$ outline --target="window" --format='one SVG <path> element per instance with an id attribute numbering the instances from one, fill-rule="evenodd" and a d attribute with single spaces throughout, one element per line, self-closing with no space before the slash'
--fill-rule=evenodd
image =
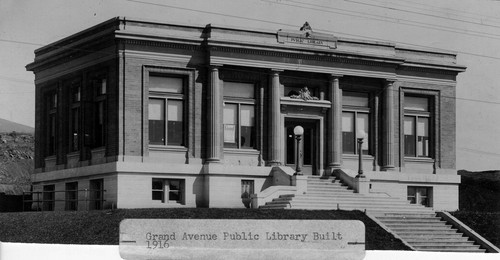
<path id="1" fill-rule="evenodd" d="M 152 200 L 160 201 L 163 203 L 183 203 L 182 200 L 183 200 L 184 180 L 176 179 L 160 179 L 152 178 Z"/>
<path id="2" fill-rule="evenodd" d="M 358 130 L 363 130 L 366 134 L 366 135 L 361 148 L 363 154 L 371 154 L 370 149 L 370 118 L 369 93 L 362 93 L 343 91 L 343 97 L 342 128 L 342 132 L 343 154 L 358 154 L 357 147 L 357 134 Z"/>
<path id="3" fill-rule="evenodd" d="M 224 147 L 228 148 L 249 149 L 255 148 L 256 141 L 255 132 L 255 91 L 254 84 L 247 83 L 225 82 L 223 90 L 224 96 L 223 124 L 224 130 Z"/>
<path id="4" fill-rule="evenodd" d="M 254 180 L 241 180 L 241 195 L 242 201 L 243 203 L 246 208 L 250 208 L 251 204 L 251 199 L 250 195 L 254 193 Z"/>
<path id="5" fill-rule="evenodd" d="M 107 81 L 104 77 L 93 81 L 94 99 L 94 144 L 94 148 L 105 146 L 106 142 L 106 136 L 105 138 L 106 129 L 106 125 L 105 123 L 107 119 L 106 99 L 107 89 Z"/>
<path id="6" fill-rule="evenodd" d="M 43 203 L 42 203 L 44 212 L 45 211 L 52 211 L 54 210 L 55 202 L 55 185 L 46 185 L 44 186 L 43 187 Z"/>
<path id="7" fill-rule="evenodd" d="M 71 86 L 70 101 L 71 99 L 70 124 L 70 151 L 72 152 L 80 150 L 80 109 L 81 93 L 81 89 L 80 84 L 75 84 Z"/>
<path id="8" fill-rule="evenodd" d="M 430 117 L 429 100 L 428 98 L 420 97 L 404 96 L 404 118 L 403 122 L 404 140 L 404 154 L 408 157 L 431 157 L 430 136 L 429 134 L 430 130 Z"/>
<path id="9" fill-rule="evenodd" d="M 47 145 L 46 156 L 55 155 L 56 151 L 57 144 L 56 140 L 57 134 L 57 113 L 58 99 L 56 90 L 48 92 L 45 99 L 46 103 L 46 112 L 47 110 L 46 117 L 47 115 L 46 122 L 46 135 Z"/>
<path id="10" fill-rule="evenodd" d="M 430 187 L 422 187 L 408 186 L 407 194 L 407 198 L 410 204 L 414 204 L 423 205 L 427 207 L 431 207 L 431 202 L 432 188 Z"/>
<path id="11" fill-rule="evenodd" d="M 148 108 L 149 113 L 148 117 L 149 121 L 149 143 L 155 145 L 185 146 L 184 113 L 184 82 L 183 78 L 159 76 L 150 75 L 149 79 L 149 101 Z"/>
<path id="12" fill-rule="evenodd" d="M 103 179 L 98 179 L 94 180 L 90 180 L 89 199 L 89 209 L 92 210 L 102 210 L 103 208 L 104 196 L 103 183 Z"/>
<path id="13" fill-rule="evenodd" d="M 66 196 L 65 200 L 66 202 L 65 209 L 69 211 L 74 211 L 78 210 L 78 183 L 76 182 L 72 182 L 70 183 L 66 183 L 66 192 L 65 196 Z"/>
<path id="14" fill-rule="evenodd" d="M 250 195 L 254 193 L 254 181 L 252 180 L 242 180 L 241 183 L 241 194 L 242 198 L 250 197 Z"/>

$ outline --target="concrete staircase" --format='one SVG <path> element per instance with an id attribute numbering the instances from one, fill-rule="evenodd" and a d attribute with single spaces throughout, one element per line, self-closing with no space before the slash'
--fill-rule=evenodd
<path id="1" fill-rule="evenodd" d="M 421 205 L 414 205 L 403 199 L 390 197 L 386 194 L 376 193 L 368 195 L 358 194 L 335 178 L 321 178 L 317 176 L 308 176 L 307 193 L 296 195 L 281 195 L 259 208 L 266 209 L 317 209 L 330 210 L 334 209 L 349 210 L 359 210 L 364 211 L 381 226 L 393 234 L 414 250 L 423 251 L 466 252 L 486 252 L 471 241 L 438 217 L 434 211 Z"/>
<path id="2" fill-rule="evenodd" d="M 480 245 L 476 245 L 456 229 L 449 225 L 433 212 L 425 213 L 424 212 L 418 213 L 379 213 L 381 212 L 372 215 L 387 229 L 416 250 L 421 251 L 459 252 L 468 252 L 485 253 L 486 249 L 480 249 Z"/>

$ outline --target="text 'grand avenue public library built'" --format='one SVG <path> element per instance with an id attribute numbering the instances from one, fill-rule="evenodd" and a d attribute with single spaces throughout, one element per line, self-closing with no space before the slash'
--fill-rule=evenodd
<path id="1" fill-rule="evenodd" d="M 456 76 L 466 68 L 456 64 L 456 54 L 439 50 L 421 49 L 389 43 L 343 38 L 316 32 L 307 23 L 293 31 L 274 29 L 259 30 L 212 25 L 201 26 L 166 23 L 118 17 L 36 50 L 35 61 L 26 67 L 36 75 L 36 127 L 35 172 L 32 177 L 35 201 L 38 194 L 45 210 L 75 210 L 117 208 L 189 207 L 259 207 L 283 195 L 293 196 L 308 193 L 308 179 L 334 175 L 355 192 L 366 196 L 393 197 L 438 210 L 458 210 L 458 187 L 460 180 L 455 168 Z M 293 129 L 300 125 L 303 131 L 298 142 Z M 357 173 L 361 157 L 363 174 Z M 296 175 L 297 161 L 302 173 Z"/>

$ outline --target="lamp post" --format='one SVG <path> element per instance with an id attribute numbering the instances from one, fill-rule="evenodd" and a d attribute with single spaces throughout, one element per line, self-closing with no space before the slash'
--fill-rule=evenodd
<path id="1" fill-rule="evenodd" d="M 362 147 L 363 141 L 366 136 L 366 134 L 364 130 L 358 130 L 357 133 L 357 139 L 358 149 L 357 149 L 359 157 L 358 176 L 357 174 L 356 178 L 365 178 L 364 174 L 363 176 L 362 156 Z"/>
<path id="2" fill-rule="evenodd" d="M 304 128 L 299 125 L 300 126 L 296 126 L 293 131 L 297 141 L 296 150 L 296 171 L 295 175 L 302 175 L 301 162 L 302 152 L 300 148 L 300 142 L 302 138 L 303 132 L 304 134 Z"/>

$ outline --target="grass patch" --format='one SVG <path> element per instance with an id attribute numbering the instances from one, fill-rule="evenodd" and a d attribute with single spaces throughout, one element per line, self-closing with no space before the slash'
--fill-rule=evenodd
<path id="1" fill-rule="evenodd" d="M 496 246 L 500 248 L 500 212 L 482 212 L 462 211 L 452 212 L 451 214 L 479 234 Z"/>
<path id="2" fill-rule="evenodd" d="M 71 244 L 90 244 L 117 245 L 119 241 L 119 224 L 121 220 L 129 218 L 174 219 L 283 219 L 346 220 L 360 220 L 365 224 L 366 234 L 366 250 L 410 250 L 402 242 L 384 230 L 360 211 L 320 210 L 278 210 L 244 209 L 192 208 L 188 209 L 125 209 L 83 212 L 36 212 L 0 213 L 0 241 L 7 242 L 42 243 Z"/>

